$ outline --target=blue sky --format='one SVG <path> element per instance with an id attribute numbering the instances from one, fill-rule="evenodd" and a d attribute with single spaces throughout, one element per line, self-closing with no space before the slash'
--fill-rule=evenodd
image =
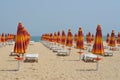
<path id="1" fill-rule="evenodd" d="M 85 34 L 89 31 L 93 33 L 97 32 L 96 31 L 97 24 L 101 24 L 102 28 L 102 32 L 105 36 L 107 32 L 111 33 L 112 29 L 115 30 L 116 35 L 120 30 L 120 0 L 0 0 L 0 33 L 4 32 L 7 33 L 16 33 L 17 25 L 20 20 L 30 33 L 30 34 L 34 36 L 34 35 L 38 36 L 42 34 L 43 33 L 57 32 L 59 30 L 65 30 L 67 33 L 67 31 L 69 28 L 71 29 L 73 33 L 77 33 L 79 27 L 82 27 L 83 31 L 84 35 Z"/>

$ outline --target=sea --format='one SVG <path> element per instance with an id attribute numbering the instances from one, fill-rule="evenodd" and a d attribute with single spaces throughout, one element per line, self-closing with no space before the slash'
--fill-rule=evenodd
<path id="1" fill-rule="evenodd" d="M 41 40 L 41 36 L 31 36 L 31 41 L 40 42 Z M 104 36 L 102 38 L 104 42 L 106 40 L 106 36 Z M 86 40 L 86 38 L 84 37 L 85 42 Z"/>

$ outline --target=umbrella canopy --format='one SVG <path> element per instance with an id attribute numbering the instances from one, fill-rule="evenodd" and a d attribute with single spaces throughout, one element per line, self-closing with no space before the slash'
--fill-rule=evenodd
<path id="1" fill-rule="evenodd" d="M 30 41 L 30 36 L 28 32 L 24 26 L 22 31 L 24 39 L 23 42 L 25 45 L 25 49 L 27 49 L 27 47 Z"/>
<path id="2" fill-rule="evenodd" d="M 82 30 L 82 28 L 79 28 L 78 33 L 76 45 L 77 50 L 78 49 L 84 49 L 84 38 Z"/>
<path id="3" fill-rule="evenodd" d="M 50 35 L 49 41 L 52 42 L 53 36 L 51 32 Z"/>
<path id="4" fill-rule="evenodd" d="M 57 36 L 57 43 L 60 43 L 61 35 L 60 36 L 60 31 L 58 31 Z"/>
<path id="5" fill-rule="evenodd" d="M 110 37 L 109 32 L 108 34 L 107 32 L 106 43 L 109 43 L 110 39 Z"/>
<path id="6" fill-rule="evenodd" d="M 94 42 L 94 34 L 92 34 L 91 41 Z"/>
<path id="7" fill-rule="evenodd" d="M 0 43 L 1 41 L 1 34 L 0 36 Z"/>
<path id="8" fill-rule="evenodd" d="M 91 34 L 92 33 L 88 32 L 87 39 L 87 43 L 90 44 L 91 42 Z"/>
<path id="9" fill-rule="evenodd" d="M 120 44 L 120 32 L 118 32 L 117 43 L 118 44 Z"/>
<path id="10" fill-rule="evenodd" d="M 63 29 L 62 32 L 61 40 L 61 44 L 63 44 L 63 46 L 66 42 L 66 35 Z"/>
<path id="11" fill-rule="evenodd" d="M 14 49 L 14 53 L 24 54 L 25 52 L 25 46 L 24 39 L 25 41 L 23 33 L 23 27 L 21 22 L 19 22 L 18 25 L 16 37 L 15 42 Z"/>
<path id="12" fill-rule="evenodd" d="M 67 46 L 71 47 L 73 44 L 73 36 L 71 30 L 69 28 L 67 36 L 66 45 Z"/>
<path id="13" fill-rule="evenodd" d="M 53 41 L 54 42 L 56 43 L 57 41 L 57 36 L 56 32 L 54 32 Z"/>
<path id="14" fill-rule="evenodd" d="M 110 36 L 109 46 L 114 47 L 116 46 L 115 39 L 115 34 L 114 30 L 112 30 L 111 37 Z"/>
<path id="15" fill-rule="evenodd" d="M 2 33 L 1 38 L 1 42 L 3 42 L 4 44 L 5 40 L 5 35 L 6 34 Z"/>
<path id="16" fill-rule="evenodd" d="M 76 44 L 77 40 L 77 34 L 75 34 L 74 37 L 74 41 Z"/>
<path id="17" fill-rule="evenodd" d="M 95 41 L 93 47 L 92 52 L 95 54 L 100 54 L 100 55 L 104 54 L 104 49 L 102 37 L 102 33 L 101 26 L 98 24 L 96 31 Z"/>

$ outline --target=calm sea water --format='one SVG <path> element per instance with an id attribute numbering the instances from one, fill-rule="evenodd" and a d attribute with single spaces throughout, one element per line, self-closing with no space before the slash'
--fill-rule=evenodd
<path id="1" fill-rule="evenodd" d="M 37 42 L 41 41 L 41 37 L 40 36 L 31 36 L 31 40 Z M 106 36 L 103 36 L 103 41 L 105 41 L 106 40 Z M 84 37 L 84 38 L 86 38 Z M 85 40 L 85 39 L 84 40 Z"/>

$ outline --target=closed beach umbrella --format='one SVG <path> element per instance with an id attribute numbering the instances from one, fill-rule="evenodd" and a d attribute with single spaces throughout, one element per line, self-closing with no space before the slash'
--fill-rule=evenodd
<path id="1" fill-rule="evenodd" d="M 6 34 L 2 33 L 1 38 L 2 45 L 5 45 L 5 35 Z"/>
<path id="2" fill-rule="evenodd" d="M 91 41 L 94 42 L 94 34 L 92 34 Z"/>
<path id="3" fill-rule="evenodd" d="M 0 44 L 1 42 L 1 34 L 0 36 Z"/>
<path id="4" fill-rule="evenodd" d="M 70 47 L 68 48 L 69 52 L 69 56 L 70 54 L 71 48 L 73 44 L 73 36 L 71 30 L 69 28 L 66 41 L 66 46 Z"/>
<path id="5" fill-rule="evenodd" d="M 25 48 L 26 50 L 30 41 L 29 37 L 30 39 L 30 36 L 28 32 L 24 26 L 22 31 L 23 35 L 23 39 L 24 37 L 23 43 L 25 44 Z"/>
<path id="6" fill-rule="evenodd" d="M 66 41 L 66 35 L 63 29 L 62 31 L 61 42 L 62 45 L 65 45 Z"/>
<path id="7" fill-rule="evenodd" d="M 23 27 L 21 22 L 19 22 L 18 25 L 16 37 L 15 42 L 14 49 L 14 53 L 18 53 L 18 56 L 20 54 L 24 54 L 25 52 L 24 48 L 25 49 L 24 37 L 23 32 Z"/>
<path id="8" fill-rule="evenodd" d="M 60 31 L 58 31 L 57 36 L 57 43 L 60 43 L 61 38 Z"/>
<path id="9" fill-rule="evenodd" d="M 77 40 L 77 34 L 75 34 L 74 37 L 74 41 L 76 44 Z"/>
<path id="10" fill-rule="evenodd" d="M 92 51 L 94 54 L 100 54 L 100 55 L 104 54 L 104 49 L 102 37 L 102 33 L 101 26 L 98 24 L 97 26 L 95 39 Z"/>
<path id="11" fill-rule="evenodd" d="M 52 42 L 53 36 L 51 32 L 50 35 L 49 41 Z"/>
<path id="12" fill-rule="evenodd" d="M 87 38 L 87 42 L 90 46 L 91 42 L 91 34 L 92 33 L 88 32 Z"/>
<path id="13" fill-rule="evenodd" d="M 116 46 L 115 39 L 115 34 L 114 30 L 112 30 L 111 37 L 110 36 L 109 46 L 111 47 L 115 47 Z"/>
<path id="14" fill-rule="evenodd" d="M 118 44 L 120 44 L 120 32 L 118 32 L 117 43 Z"/>
<path id="15" fill-rule="evenodd" d="M 77 49 L 84 49 L 84 36 L 82 30 L 82 28 L 79 28 L 77 37 L 76 46 Z"/>
<path id="16" fill-rule="evenodd" d="M 24 59 L 20 57 L 20 54 L 24 55 L 25 51 L 26 53 L 26 48 L 25 39 L 24 28 L 21 22 L 18 23 L 18 24 L 16 37 L 15 42 L 14 49 L 14 53 L 17 53 L 18 57 L 19 58 L 15 58 L 18 59 L 18 70 L 20 70 L 20 60 Z"/>
<path id="17" fill-rule="evenodd" d="M 69 29 L 68 31 L 66 43 L 66 46 L 72 47 L 73 43 L 73 36 L 71 30 Z"/>
<path id="18" fill-rule="evenodd" d="M 1 42 L 3 42 L 4 44 L 5 40 L 5 35 L 6 34 L 2 33 L 1 38 Z"/>
<path id="19" fill-rule="evenodd" d="M 81 49 L 84 49 L 84 37 L 81 26 L 78 31 L 77 39 L 76 44 L 76 48 L 79 49 L 80 49 L 80 52 L 78 52 L 79 54 L 79 61 L 80 59 L 80 55 L 82 52 L 81 53 Z"/>
<path id="20" fill-rule="evenodd" d="M 110 37 L 109 32 L 108 34 L 107 32 L 106 43 L 109 43 L 110 39 Z"/>
<path id="21" fill-rule="evenodd" d="M 53 41 L 56 45 L 57 40 L 57 36 L 56 32 L 54 32 Z"/>

